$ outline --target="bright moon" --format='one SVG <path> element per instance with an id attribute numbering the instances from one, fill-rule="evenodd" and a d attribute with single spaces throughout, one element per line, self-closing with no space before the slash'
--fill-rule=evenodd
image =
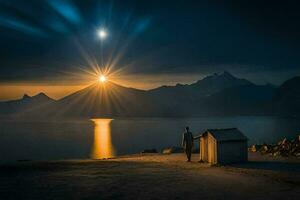
<path id="1" fill-rule="evenodd" d="M 101 82 L 105 82 L 107 80 L 105 76 L 104 75 L 100 75 L 102 76 L 99 76 L 99 81 Z"/>
<path id="2" fill-rule="evenodd" d="M 98 32 L 98 37 L 99 35 L 100 39 L 103 39 L 107 37 L 107 33 L 104 29 L 100 29 Z"/>

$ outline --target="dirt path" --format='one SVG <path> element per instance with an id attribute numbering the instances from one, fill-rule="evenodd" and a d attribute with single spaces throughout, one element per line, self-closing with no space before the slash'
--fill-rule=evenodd
<path id="1" fill-rule="evenodd" d="M 82 160 L 76 161 L 38 162 L 27 162 L 6 166 L 0 166 L 0 199 L 230 199 L 299 199 L 300 195 L 300 173 L 297 169 L 294 171 L 283 170 L 282 167 L 300 168 L 299 161 L 291 162 L 289 161 L 267 160 L 250 156 L 250 162 L 244 165 L 240 165 L 223 167 L 211 167 L 205 164 L 200 164 L 195 161 L 191 163 L 185 163 L 183 154 L 177 154 L 173 155 L 161 155 L 133 156 L 101 161 Z M 267 168 L 273 167 L 273 171 Z M 196 156 L 192 159 L 197 160 Z"/>

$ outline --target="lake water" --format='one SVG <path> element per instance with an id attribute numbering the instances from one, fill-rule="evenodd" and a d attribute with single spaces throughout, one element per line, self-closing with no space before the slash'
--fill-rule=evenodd
<path id="1" fill-rule="evenodd" d="M 142 118 L 120 119 L 97 119 L 81 121 L 41 122 L 0 122 L 0 162 L 23 160 L 75 159 L 86 158 L 92 158 L 96 159 L 134 153 L 138 153 L 144 149 L 156 148 L 158 150 L 170 146 L 179 146 L 181 141 L 181 137 L 185 126 L 190 126 L 192 132 L 197 135 L 208 128 L 223 128 L 238 127 L 249 139 L 249 144 L 267 142 L 275 142 L 285 137 L 291 139 L 300 134 L 300 119 L 291 118 L 261 117 L 256 117 L 242 116 L 244 117 L 196 118 Z"/>

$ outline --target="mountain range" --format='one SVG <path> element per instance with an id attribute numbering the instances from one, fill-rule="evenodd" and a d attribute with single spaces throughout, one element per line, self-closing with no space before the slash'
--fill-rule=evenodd
<path id="1" fill-rule="evenodd" d="M 112 82 L 100 83 L 96 83 L 63 98 L 58 100 L 54 100 L 50 98 L 43 93 L 33 96 L 24 95 L 22 99 L 4 102 L 0 102 L 0 115 L 7 117 L 22 118 L 57 118 L 61 117 L 80 118 L 113 117 L 181 117 L 239 115 L 279 115 L 298 116 L 300 109 L 300 77 L 295 77 L 285 82 L 279 87 L 270 84 L 262 85 L 255 84 L 245 79 L 238 78 L 227 72 L 211 75 L 191 84 L 178 84 L 174 86 L 164 86 L 149 90 L 140 90 L 121 86 Z"/>
<path id="2" fill-rule="evenodd" d="M 20 99 L 3 102 L 0 102 L 0 115 L 9 115 L 19 113 L 30 110 L 35 108 L 36 109 L 41 107 L 55 102 L 55 100 L 54 100 L 43 93 L 40 93 L 34 96 L 30 96 L 26 94 Z"/>

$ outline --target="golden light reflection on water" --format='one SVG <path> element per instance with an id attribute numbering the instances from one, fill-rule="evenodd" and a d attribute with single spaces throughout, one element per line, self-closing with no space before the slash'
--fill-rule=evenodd
<path id="1" fill-rule="evenodd" d="M 91 153 L 91 158 L 96 159 L 110 158 L 114 156 L 114 151 L 113 146 L 111 140 L 111 135 L 110 124 L 113 119 L 92 119 L 92 120 L 94 123 L 94 141 Z"/>

